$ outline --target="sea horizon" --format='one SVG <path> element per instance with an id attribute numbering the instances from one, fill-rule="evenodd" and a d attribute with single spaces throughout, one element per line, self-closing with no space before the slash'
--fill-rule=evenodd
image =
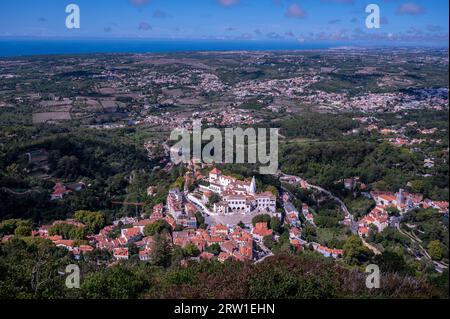
<path id="1" fill-rule="evenodd" d="M 448 49 L 448 45 L 437 44 L 399 43 L 335 42 L 312 42 L 261 40 L 239 40 L 217 39 L 169 39 L 125 38 L 108 39 L 102 38 L 79 38 L 75 39 L 63 38 L 0 38 L 0 57 L 17 57 L 50 55 L 93 54 L 135 54 L 158 53 L 194 52 L 209 51 L 213 52 L 228 51 L 299 51 L 322 50 L 341 48 L 355 48 L 355 49 L 412 47 L 425 48 Z"/>

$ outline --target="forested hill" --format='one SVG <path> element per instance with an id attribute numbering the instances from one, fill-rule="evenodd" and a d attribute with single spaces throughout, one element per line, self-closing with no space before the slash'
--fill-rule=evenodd
<path id="1" fill-rule="evenodd" d="M 149 182 L 148 175 L 157 163 L 148 159 L 146 151 L 143 146 L 144 142 L 138 138 L 139 133 L 127 129 L 103 132 L 85 129 L 47 126 L 40 128 L 17 128 L 12 132 L 5 131 L 3 138 L 8 141 L 0 150 L 0 219 L 11 218 L 28 218 L 37 223 L 63 218 L 81 208 L 91 210 L 103 210 L 111 208 L 108 204 L 112 199 L 121 200 L 128 196 L 134 196 L 134 200 L 142 200 L 140 193 L 144 194 Z M 60 201 L 50 201 L 50 195 L 56 182 L 69 183 L 83 182 L 87 187 L 83 190 L 67 197 Z M 45 164 L 30 164 L 27 153 L 43 150 L 46 154 Z M 132 182 L 140 184 L 135 186 L 133 191 Z"/>

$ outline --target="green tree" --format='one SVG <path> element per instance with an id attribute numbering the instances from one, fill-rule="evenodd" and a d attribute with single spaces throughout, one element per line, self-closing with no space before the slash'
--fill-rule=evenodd
<path id="1" fill-rule="evenodd" d="M 362 240 L 358 236 L 354 235 L 349 237 L 343 247 L 344 251 L 344 260 L 350 265 L 358 265 L 363 263 L 367 261 L 371 255 L 370 250 L 364 246 Z"/>
<path id="2" fill-rule="evenodd" d="M 424 180 L 412 180 L 414 181 L 410 181 L 409 185 L 410 185 L 411 192 L 416 193 L 423 193 L 426 187 L 426 184 Z"/>
<path id="3" fill-rule="evenodd" d="M 221 199 L 220 195 L 219 195 L 215 193 L 214 193 L 210 196 L 209 201 L 209 205 L 211 205 L 211 206 L 221 201 Z"/>
<path id="4" fill-rule="evenodd" d="M 206 251 L 216 256 L 218 256 L 220 254 L 221 250 L 220 245 L 216 243 L 215 243 L 211 245 L 206 248 Z"/>
<path id="5" fill-rule="evenodd" d="M 164 220 L 158 220 L 153 223 L 145 226 L 144 231 L 144 235 L 147 236 L 153 236 L 157 234 L 161 234 L 165 232 L 171 233 L 173 231 L 171 226 Z"/>
<path id="6" fill-rule="evenodd" d="M 77 178 L 80 172 L 80 164 L 78 158 L 75 156 L 65 156 L 58 160 L 58 162 L 56 171 L 56 175 L 63 178 L 74 179 L 72 178 Z"/>
<path id="7" fill-rule="evenodd" d="M 309 242 L 313 242 L 317 240 L 317 231 L 316 227 L 313 226 L 307 223 L 307 224 L 304 225 L 303 229 L 302 236 L 305 240 Z"/>
<path id="8" fill-rule="evenodd" d="M 394 216 L 400 216 L 400 212 L 396 207 L 392 206 L 391 206 L 386 209 L 386 211 L 387 211 L 389 215 Z"/>
<path id="9" fill-rule="evenodd" d="M 205 219 L 203 215 L 201 214 L 203 213 L 197 212 L 196 211 L 195 215 L 198 227 L 202 229 L 206 229 Z"/>
<path id="10" fill-rule="evenodd" d="M 270 220 L 270 227 L 275 233 L 280 234 L 282 231 L 282 224 L 279 218 L 275 217 L 272 217 Z"/>
<path id="11" fill-rule="evenodd" d="M 381 254 L 374 257 L 374 263 L 378 265 L 382 272 L 405 274 L 409 272 L 408 266 L 405 261 L 403 256 L 402 256 L 397 253 L 392 251 L 386 250 Z"/>
<path id="12" fill-rule="evenodd" d="M 32 228 L 28 225 L 21 225 L 17 227 L 14 232 L 15 236 L 24 237 L 31 236 L 32 232 Z"/>
<path id="13" fill-rule="evenodd" d="M 82 282 L 81 289 L 82 294 L 85 298 L 92 299 L 136 299 L 146 286 L 146 282 L 131 270 L 120 266 L 112 267 L 99 272 L 92 273 Z"/>
<path id="14" fill-rule="evenodd" d="M 273 248 L 276 244 L 275 239 L 274 241 L 273 236 L 268 235 L 263 238 L 263 243 L 267 248 L 272 249 L 273 249 Z"/>
<path id="15" fill-rule="evenodd" d="M 261 214 L 254 217 L 253 216 L 252 223 L 255 227 L 256 225 L 257 224 L 261 222 L 265 222 L 269 224 L 271 220 L 271 216 L 267 214 Z"/>
<path id="16" fill-rule="evenodd" d="M 184 255 L 187 257 L 195 257 L 199 256 L 201 252 L 200 251 L 197 246 L 191 243 L 184 247 Z"/>
<path id="17" fill-rule="evenodd" d="M 428 246 L 428 252 L 433 260 L 437 260 L 438 261 L 442 259 L 442 246 L 439 240 L 434 240 L 430 242 Z"/>
<path id="18" fill-rule="evenodd" d="M 270 192 L 277 197 L 279 196 L 279 192 L 277 188 L 275 186 L 271 185 L 269 185 L 268 187 L 267 185 L 266 191 Z"/>
<path id="19" fill-rule="evenodd" d="M 153 249 L 150 257 L 153 263 L 154 264 L 158 266 L 166 267 L 170 266 L 172 257 L 172 246 L 170 242 L 165 236 L 157 234 L 155 240 L 154 249 Z"/>
<path id="20" fill-rule="evenodd" d="M 68 264 L 73 263 L 67 250 L 62 249 L 55 247 L 51 241 L 39 238 L 37 239 L 29 239 L 15 238 L 5 243 L 0 245 L 0 299 L 56 299 L 66 297 L 68 292 L 64 284 L 64 277 L 58 274 L 58 269 L 64 269 Z"/>
<path id="21" fill-rule="evenodd" d="M 0 224 L 0 234 L 6 235 L 10 235 L 14 234 L 16 229 L 21 226 L 25 226 L 31 228 L 32 228 L 32 226 L 31 222 L 27 220 L 17 219 L 9 219 L 2 221 Z"/>
<path id="22" fill-rule="evenodd" d="M 59 224 L 52 226 L 49 230 L 49 235 L 52 236 L 57 235 L 61 236 L 65 239 L 78 240 L 83 240 L 86 236 L 86 228 L 84 227 L 77 227 L 73 225 L 67 224 L 61 223 L 63 224 Z"/>
<path id="23" fill-rule="evenodd" d="M 87 228 L 90 233 L 97 233 L 100 229 L 104 227 L 105 223 L 105 219 L 104 215 L 100 212 L 93 212 L 81 210 L 76 212 L 75 211 L 74 218 L 75 220 L 80 222 L 86 225 Z"/>
<path id="24" fill-rule="evenodd" d="M 20 177 L 20 168 L 18 164 L 16 163 L 10 164 L 12 165 L 7 166 L 6 171 L 7 174 L 12 176 L 19 177 Z"/>
<path id="25" fill-rule="evenodd" d="M 179 246 L 174 245 L 172 248 L 171 255 L 171 262 L 170 262 L 172 266 L 180 265 L 181 261 L 185 258 L 185 253 L 183 248 Z"/>
<path id="26" fill-rule="evenodd" d="M 178 177 L 176 181 L 171 185 L 171 188 L 183 189 L 184 183 L 184 178 L 185 177 L 181 176 L 179 177 Z"/>

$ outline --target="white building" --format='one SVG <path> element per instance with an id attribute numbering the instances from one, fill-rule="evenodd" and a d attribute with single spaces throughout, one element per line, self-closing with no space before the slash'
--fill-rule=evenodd
<path id="1" fill-rule="evenodd" d="M 182 193 L 181 193 L 179 189 L 171 189 L 169 192 L 167 199 L 167 206 L 169 214 L 171 214 L 174 218 L 178 219 L 178 216 L 182 215 L 184 211 L 183 210 L 184 197 Z"/>
<path id="2" fill-rule="evenodd" d="M 209 177 L 210 185 L 205 190 L 214 192 L 222 196 L 222 201 L 214 205 L 214 213 L 225 215 L 228 214 L 247 214 L 257 209 L 275 213 L 276 211 L 276 196 L 270 192 L 258 193 L 256 191 L 256 181 L 254 177 L 251 182 L 247 181 L 241 181 L 229 176 L 223 175 L 221 171 L 215 168 L 210 173 Z"/>
<path id="3" fill-rule="evenodd" d="M 215 168 L 209 173 L 209 182 L 210 184 L 209 189 L 214 192 L 220 195 L 227 191 L 231 191 L 234 193 L 243 195 L 248 193 L 251 194 L 256 194 L 256 181 L 254 177 L 251 182 L 247 181 L 241 181 L 235 178 L 229 176 L 223 175 L 221 171 Z"/>

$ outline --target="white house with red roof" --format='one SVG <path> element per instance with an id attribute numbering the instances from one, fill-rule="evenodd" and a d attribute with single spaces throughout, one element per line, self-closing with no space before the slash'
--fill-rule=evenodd
<path id="1" fill-rule="evenodd" d="M 309 208 L 308 204 L 304 203 L 302 205 L 302 214 L 306 215 L 307 214 L 309 213 Z"/>
<path id="2" fill-rule="evenodd" d="M 313 225 L 315 224 L 314 219 L 314 215 L 312 213 L 308 213 L 305 215 L 305 219 L 310 223 Z"/>
<path id="3" fill-rule="evenodd" d="M 234 257 L 233 256 L 232 254 L 225 252 L 221 252 L 218 257 L 218 261 L 222 263 L 229 259 L 230 258 Z"/>
<path id="4" fill-rule="evenodd" d="M 116 260 L 128 260 L 129 258 L 129 252 L 128 248 L 125 248 L 122 247 L 118 248 L 114 248 L 113 251 L 113 255 Z"/>
<path id="5" fill-rule="evenodd" d="M 273 232 L 272 230 L 268 228 L 268 226 L 267 222 L 259 222 L 261 223 L 257 223 L 253 229 L 252 232 L 253 237 L 257 240 L 262 241 L 264 237 L 269 236 L 273 236 Z"/>
<path id="6" fill-rule="evenodd" d="M 358 234 L 360 237 L 364 237 L 364 238 L 368 237 L 370 228 L 365 226 L 360 226 L 358 229 Z"/>
<path id="7" fill-rule="evenodd" d="M 222 224 L 218 224 L 210 227 L 211 236 L 224 237 L 226 237 L 227 236 L 229 231 L 228 227 Z"/>
<path id="8" fill-rule="evenodd" d="M 372 197 L 375 201 L 378 206 L 391 207 L 395 207 L 401 211 L 401 212 L 405 212 L 411 209 L 419 207 L 423 202 L 423 194 L 415 194 L 406 192 L 401 188 L 397 193 L 389 192 L 377 191 L 373 191 L 370 193 Z"/>
<path id="9" fill-rule="evenodd" d="M 58 247 L 62 247 L 70 251 L 72 251 L 74 247 L 74 241 L 72 240 L 65 240 L 61 239 L 61 240 L 54 241 L 55 245 Z"/>
<path id="10" fill-rule="evenodd" d="M 142 261 L 149 261 L 151 257 L 152 250 L 148 247 L 144 249 L 139 251 L 139 259 Z"/>
<path id="11" fill-rule="evenodd" d="M 290 244 L 294 247 L 297 252 L 302 251 L 303 249 L 303 248 L 302 244 L 300 240 L 296 238 L 290 238 Z"/>
<path id="12" fill-rule="evenodd" d="M 321 254 L 326 257 L 329 257 L 337 259 L 342 257 L 344 253 L 344 251 L 340 249 L 335 249 L 320 245 L 316 245 L 314 248 L 315 250 Z"/>
<path id="13" fill-rule="evenodd" d="M 368 227 L 372 225 L 376 226 L 379 232 L 381 232 L 386 228 L 388 227 L 389 223 L 389 216 L 386 210 L 384 209 L 387 207 L 380 206 L 376 206 L 370 213 L 359 220 L 358 224 L 360 228 L 363 227 Z"/>
<path id="14" fill-rule="evenodd" d="M 425 200 L 423 205 L 425 209 L 426 208 L 430 207 L 435 209 L 439 211 L 440 213 L 444 214 L 448 214 L 449 212 L 449 202 L 443 201 L 437 201 Z"/>
<path id="15" fill-rule="evenodd" d="M 70 189 L 69 191 L 64 184 L 60 183 L 56 183 L 53 189 L 53 191 L 51 195 L 51 199 L 52 201 L 56 200 L 60 200 L 64 198 L 63 197 L 69 193 L 70 193 Z"/>
<path id="16" fill-rule="evenodd" d="M 131 228 L 125 228 L 121 230 L 121 237 L 119 240 L 123 239 L 125 245 L 126 244 L 133 243 L 138 241 L 143 237 L 143 233 L 141 227 L 133 227 Z"/>
<path id="17" fill-rule="evenodd" d="M 81 245 L 78 247 L 74 247 L 72 251 L 72 255 L 73 254 L 75 259 L 79 260 L 85 254 L 93 251 L 94 249 L 94 248 L 88 245 Z"/>

